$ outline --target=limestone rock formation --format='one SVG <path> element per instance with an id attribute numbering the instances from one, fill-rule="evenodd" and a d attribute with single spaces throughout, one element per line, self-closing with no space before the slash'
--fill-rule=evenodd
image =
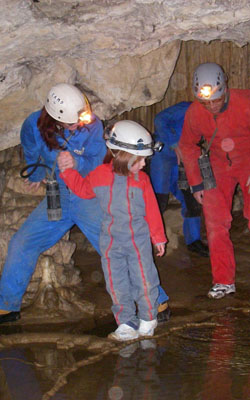
<path id="1" fill-rule="evenodd" d="M 250 16 L 250 6 L 248 0 L 189 0 L 112 0 L 13 0 L 9 2 L 0 0 L 1 10 L 1 40 L 0 49 L 1 59 L 0 82 L 0 131 L 1 137 L 0 150 L 19 144 L 19 132 L 21 123 L 28 114 L 42 105 L 47 91 L 54 84 L 63 81 L 79 85 L 88 95 L 94 110 L 101 119 L 109 119 L 113 116 L 140 106 L 153 104 L 162 99 L 166 90 L 179 53 L 180 42 L 193 39 L 207 42 L 216 39 L 233 41 L 241 46 L 249 42 L 250 34 L 249 24 Z"/>

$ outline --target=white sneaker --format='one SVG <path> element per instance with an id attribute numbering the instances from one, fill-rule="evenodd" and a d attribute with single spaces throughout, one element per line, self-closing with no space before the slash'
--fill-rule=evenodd
<path id="1" fill-rule="evenodd" d="M 140 336 L 153 336 L 154 334 L 154 330 L 157 326 L 157 322 L 156 318 L 155 320 L 148 321 L 142 320 L 140 318 L 139 335 Z"/>
<path id="2" fill-rule="evenodd" d="M 108 335 L 108 338 L 113 340 L 120 341 L 125 341 L 135 339 L 139 337 L 139 335 L 138 331 L 126 324 L 121 324 L 116 330 Z"/>
<path id="3" fill-rule="evenodd" d="M 157 347 L 157 343 L 155 339 L 145 339 L 147 340 L 142 340 L 140 341 L 140 345 L 143 350 L 147 350 L 156 349 Z"/>
<path id="4" fill-rule="evenodd" d="M 208 297 L 210 298 L 219 299 L 224 297 L 225 295 L 233 293 L 236 291 L 235 284 L 226 285 L 217 283 L 212 287 L 208 293 Z"/>
<path id="5" fill-rule="evenodd" d="M 118 354 L 122 357 L 125 358 L 130 358 L 133 353 L 139 348 L 139 344 L 138 342 L 134 342 L 134 343 L 128 345 L 120 350 Z"/>

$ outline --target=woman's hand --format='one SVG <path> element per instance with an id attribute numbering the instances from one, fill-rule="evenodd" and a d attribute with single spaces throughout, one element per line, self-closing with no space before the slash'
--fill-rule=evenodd
<path id="1" fill-rule="evenodd" d="M 74 168 L 75 166 L 75 161 L 72 155 L 67 151 L 62 151 L 59 155 L 57 161 L 58 162 L 58 166 L 61 172 L 63 172 L 67 169 L 70 168 Z"/>

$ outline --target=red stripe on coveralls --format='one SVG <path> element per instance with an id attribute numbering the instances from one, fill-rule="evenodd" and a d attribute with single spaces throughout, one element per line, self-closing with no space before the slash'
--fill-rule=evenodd
<path id="1" fill-rule="evenodd" d="M 136 252 L 140 269 L 143 283 L 144 291 L 144 293 L 149 309 L 148 311 L 150 320 L 154 319 L 153 318 L 151 311 L 152 309 L 152 305 L 149 298 L 148 293 L 146 282 L 146 280 L 143 269 L 143 265 L 142 265 L 140 253 L 138 248 L 136 245 L 134 238 L 134 232 L 132 226 L 132 215 L 130 206 L 129 193 L 129 178 L 128 176 L 127 183 L 127 199 L 128 205 L 129 221 L 129 225 L 131 233 L 131 239 Z"/>
<path id="2" fill-rule="evenodd" d="M 105 256 L 107 261 L 107 265 L 109 280 L 110 287 L 112 295 L 113 301 L 117 306 L 118 303 L 116 295 L 113 284 L 112 276 L 110 259 L 109 256 L 109 252 L 112 246 L 113 242 L 113 238 L 111 234 L 111 228 L 113 224 L 114 220 L 113 216 L 111 213 L 112 193 L 113 186 L 114 180 L 114 174 L 112 180 L 110 187 L 110 199 L 108 205 L 108 212 L 111 217 L 111 222 L 108 227 L 108 232 L 110 236 L 110 242 L 108 247 L 106 251 L 105 252 Z M 115 314 L 115 317 L 117 324 L 120 324 L 119 318 L 119 314 L 123 311 L 123 306 L 121 306 L 119 311 Z"/>

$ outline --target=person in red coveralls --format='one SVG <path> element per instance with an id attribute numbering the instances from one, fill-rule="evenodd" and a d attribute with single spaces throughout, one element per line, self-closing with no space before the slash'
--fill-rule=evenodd
<path id="1" fill-rule="evenodd" d="M 208 294 L 209 298 L 219 299 L 231 293 L 235 293 L 235 262 L 233 245 L 230 239 L 229 231 L 231 226 L 232 216 L 231 211 L 232 201 L 236 186 L 239 182 L 242 191 L 244 200 L 244 217 L 250 220 L 250 169 L 249 165 L 250 147 L 250 90 L 228 89 L 226 76 L 221 66 L 215 63 L 203 63 L 196 68 L 193 78 L 193 92 L 196 99 L 186 112 L 182 135 L 179 144 L 189 184 L 195 198 L 203 207 L 212 267 L 213 285 Z M 212 173 L 209 169 L 208 175 L 214 175 L 215 181 L 213 185 L 205 185 L 205 180 L 199 165 L 201 157 L 201 151 L 197 144 L 202 138 L 206 140 L 207 148 L 206 156 L 211 165 Z"/>

